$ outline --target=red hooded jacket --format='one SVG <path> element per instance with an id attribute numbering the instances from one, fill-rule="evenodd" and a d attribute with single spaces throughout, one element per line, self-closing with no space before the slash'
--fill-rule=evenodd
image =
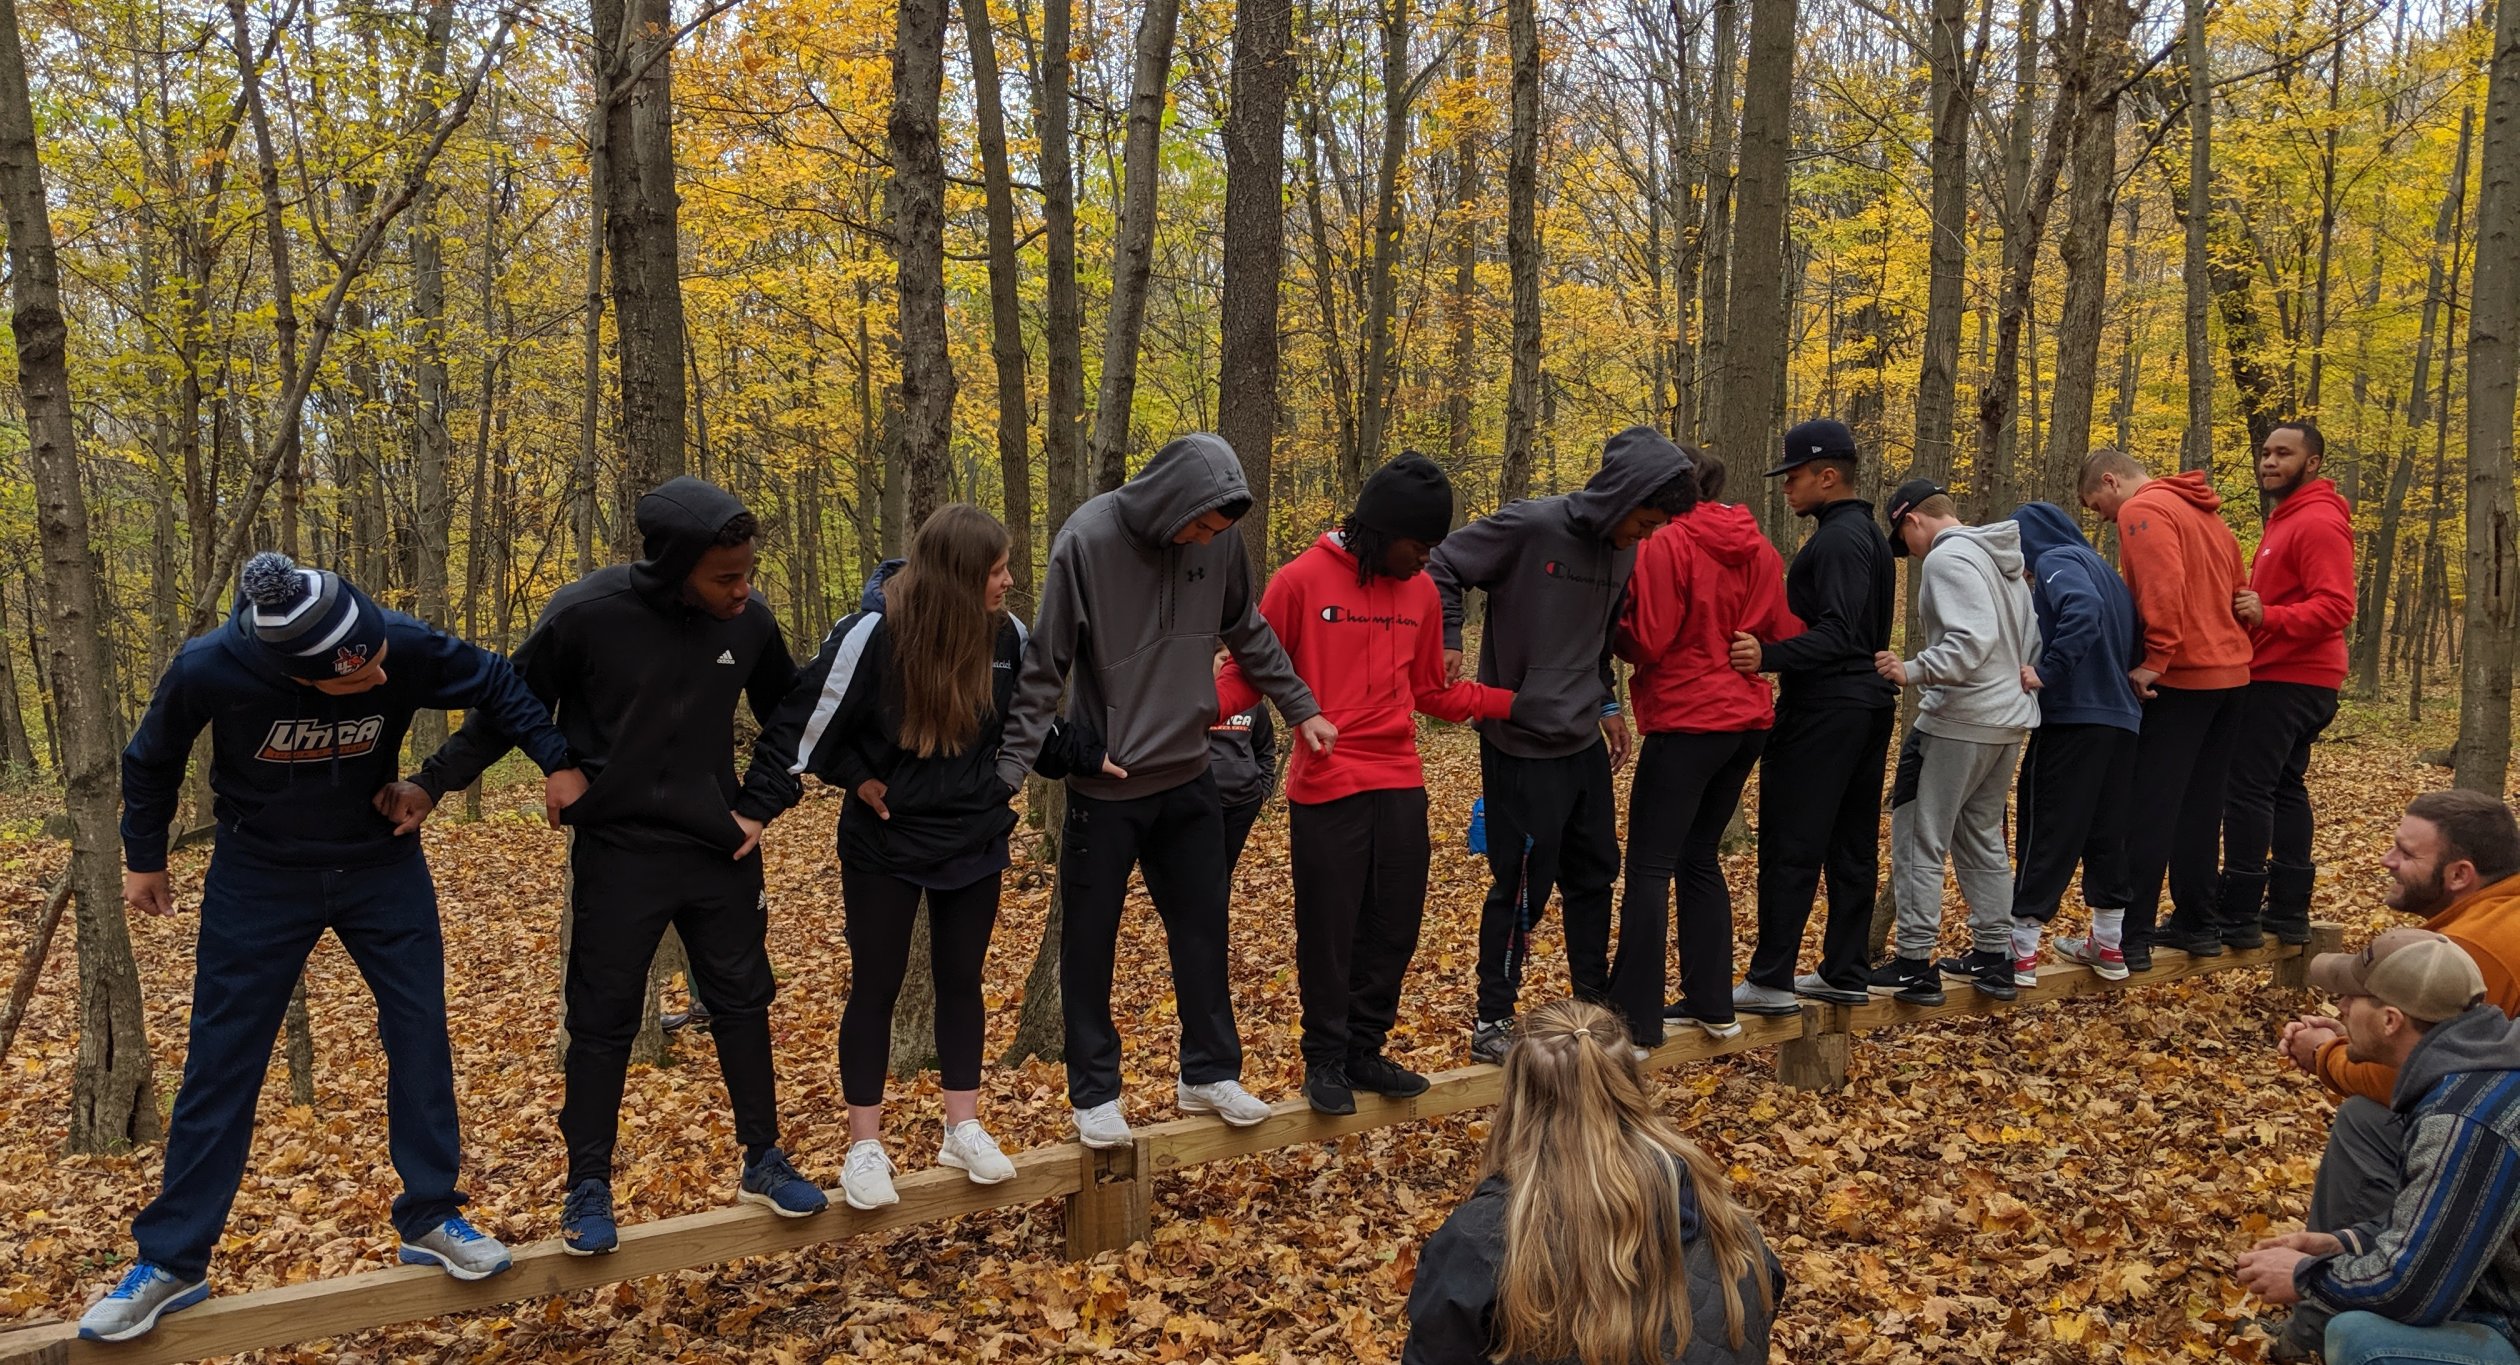
<path id="1" fill-rule="evenodd" d="M 1732 634 L 1744 630 L 1766 644 L 1798 634 L 1806 628 L 1786 606 L 1782 561 L 1746 507 L 1709 502 L 1668 524 L 1640 545 L 1628 597 L 1612 637 L 1616 653 L 1636 667 L 1629 689 L 1641 732 L 1729 732 L 1772 728 L 1775 710 L 1767 677 L 1737 673 L 1728 661 Z"/>
<path id="2" fill-rule="evenodd" d="M 2232 612 L 2232 600 L 2247 582 L 2235 537 L 2219 515 L 2220 501 L 2202 470 L 2148 480 L 2117 510 L 2122 572 L 2135 599 L 2143 624 L 2143 654 L 2138 666 L 2156 671 L 2159 684 L 2179 689 L 2210 690 L 2243 686 L 2249 679 L 2250 639 Z"/>
<path id="3" fill-rule="evenodd" d="M 2309 481 L 2276 505 L 2269 517 L 2251 569 L 2250 584 L 2265 608 L 2262 623 L 2250 632 L 2254 649 L 2250 672 L 2252 681 L 2294 683 L 2332 689 L 2341 687 L 2347 671 L 2345 629 L 2354 615 L 2356 590 L 2351 510 L 2328 479 Z"/>
<path id="4" fill-rule="evenodd" d="M 1298 738 L 1291 747 L 1285 794 L 1292 803 L 1323 803 L 1365 791 L 1423 786 L 1413 711 L 1459 723 L 1508 717 L 1514 693 L 1466 680 L 1448 685 L 1444 680 L 1442 602 L 1432 579 L 1422 573 L 1402 581 L 1378 574 L 1359 586 L 1356 559 L 1331 533 L 1270 577 L 1259 609 L 1339 736 L 1327 757 L 1316 755 Z M 1236 662 L 1230 662 L 1218 678 L 1220 716 L 1238 714 L 1260 699 Z"/>

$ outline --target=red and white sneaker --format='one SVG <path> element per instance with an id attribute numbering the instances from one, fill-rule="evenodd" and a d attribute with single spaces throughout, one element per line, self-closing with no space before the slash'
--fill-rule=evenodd
<path id="1" fill-rule="evenodd" d="M 2016 959 L 2014 965 L 2014 982 L 2018 988 L 2032 988 L 2038 984 L 2038 955 L 2034 954 Z"/>
<path id="2" fill-rule="evenodd" d="M 2105 980 L 2118 981 L 2127 979 L 2129 972 L 2121 949 L 2101 946 L 2090 938 L 2060 938 L 2054 942 L 2060 958 L 2090 967 L 2096 975 Z"/>

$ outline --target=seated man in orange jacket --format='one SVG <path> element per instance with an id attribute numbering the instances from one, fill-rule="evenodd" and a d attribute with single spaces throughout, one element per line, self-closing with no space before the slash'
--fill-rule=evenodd
<path id="1" fill-rule="evenodd" d="M 2409 803 L 2385 862 L 2395 885 L 2385 901 L 2392 909 L 2424 916 L 2421 927 L 2444 934 L 2474 957 L 2487 984 L 2487 998 L 2507 1014 L 2520 1015 L 2520 825 L 2502 801 L 2490 794 L 2455 789 L 2421 794 Z M 2403 1129 L 2390 1105 L 2396 1072 L 2383 1064 L 2348 1060 L 2342 1024 L 2330 1017 L 2306 1016 L 2286 1025 L 2280 1047 L 2294 1064 L 2316 1076 L 2339 1104 L 2305 1222 L 2312 1231 L 2333 1231 L 2385 1213 L 2394 1197 Z"/>

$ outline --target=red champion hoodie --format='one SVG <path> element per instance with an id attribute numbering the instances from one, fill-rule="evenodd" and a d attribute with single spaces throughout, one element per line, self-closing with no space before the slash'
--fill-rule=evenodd
<path id="1" fill-rule="evenodd" d="M 1400 581 L 1378 574 L 1360 587 L 1355 558 L 1332 533 L 1276 572 L 1264 591 L 1260 611 L 1339 735 L 1328 757 L 1316 755 L 1299 738 L 1292 747 L 1285 794 L 1292 803 L 1323 803 L 1365 791 L 1423 786 L 1412 713 L 1416 711 L 1457 723 L 1507 718 L 1514 693 L 1466 680 L 1448 686 L 1444 680 L 1442 603 L 1435 585 L 1424 573 Z M 1256 703 L 1259 695 L 1245 679 L 1238 663 L 1229 663 L 1218 679 L 1220 717 L 1234 715 Z"/>
<path id="2" fill-rule="evenodd" d="M 1641 544 L 1627 599 L 1613 636 L 1616 653 L 1636 667 L 1629 689 L 1642 732 L 1729 732 L 1771 728 L 1775 719 L 1770 684 L 1764 676 L 1738 674 L 1728 661 L 1732 634 L 1745 630 L 1765 644 L 1799 634 L 1806 628 L 1786 606 L 1782 561 L 1745 506 L 1703 502 Z"/>
<path id="3" fill-rule="evenodd" d="M 2262 623 L 2250 632 L 2254 649 L 2250 670 L 2251 681 L 2294 683 L 2332 689 L 2341 687 L 2347 671 L 2346 627 L 2354 615 L 2356 590 L 2351 509 L 2327 478 L 2308 481 L 2276 505 L 2269 517 L 2250 572 L 2250 587 L 2259 595 L 2265 612 Z"/>

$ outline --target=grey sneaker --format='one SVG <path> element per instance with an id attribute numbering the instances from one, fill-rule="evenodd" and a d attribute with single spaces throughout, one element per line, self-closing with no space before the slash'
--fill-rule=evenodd
<path id="1" fill-rule="evenodd" d="M 1807 973 L 1795 977 L 1794 994 L 1801 997 L 1833 1003 L 1856 1005 L 1869 1003 L 1871 998 L 1869 989 L 1843 989 L 1832 985 L 1818 973 Z"/>
<path id="2" fill-rule="evenodd" d="M 420 1237 L 402 1241 L 398 1259 L 405 1264 L 441 1266 L 452 1278 L 464 1281 L 477 1281 L 509 1269 L 512 1263 L 508 1249 L 495 1238 L 476 1229 L 460 1216 L 450 1216 L 445 1222 Z"/>
<path id="3" fill-rule="evenodd" d="M 1100 1150 L 1126 1149 L 1133 1144 L 1133 1135 L 1122 1114 L 1119 1102 L 1114 1100 L 1088 1108 L 1073 1110 L 1073 1118 L 1080 1143 L 1089 1148 Z"/>
<path id="4" fill-rule="evenodd" d="M 993 1185 L 1014 1178 L 1017 1170 L 995 1140 L 977 1120 L 973 1119 L 949 1126 L 945 1132 L 937 1158 L 940 1165 L 965 1171 L 974 1184 Z"/>
<path id="5" fill-rule="evenodd" d="M 1486 1063 L 1501 1065 L 1506 1051 L 1513 1041 L 1515 1032 L 1513 1019 L 1476 1021 L 1470 1050 L 1473 1060 Z"/>
<path id="6" fill-rule="evenodd" d="M 161 1316 L 198 1304 L 209 1296 L 206 1278 L 186 1282 L 150 1262 L 136 1262 L 121 1280 L 83 1313 L 77 1332 L 83 1340 L 116 1342 L 134 1339 L 151 1331 Z"/>
<path id="7" fill-rule="evenodd" d="M 1177 1084 L 1177 1104 L 1184 1114 L 1214 1114 L 1234 1127 L 1250 1127 L 1267 1120 L 1274 1112 L 1270 1105 L 1247 1092 L 1238 1080 L 1228 1079 L 1199 1085 L 1182 1082 Z"/>
<path id="8" fill-rule="evenodd" d="M 898 1196 L 891 1179 L 893 1167 L 879 1139 L 866 1139 L 852 1142 L 845 1157 L 841 1182 L 844 1199 L 851 1207 L 864 1211 L 870 1211 L 898 1203 Z"/>
<path id="9" fill-rule="evenodd" d="M 1779 990 L 1745 981 L 1736 986 L 1733 993 L 1733 1002 L 1736 1012 L 1768 1016 L 1792 1016 L 1800 1013 L 1802 1008 L 1800 1001 L 1792 992 Z"/>

